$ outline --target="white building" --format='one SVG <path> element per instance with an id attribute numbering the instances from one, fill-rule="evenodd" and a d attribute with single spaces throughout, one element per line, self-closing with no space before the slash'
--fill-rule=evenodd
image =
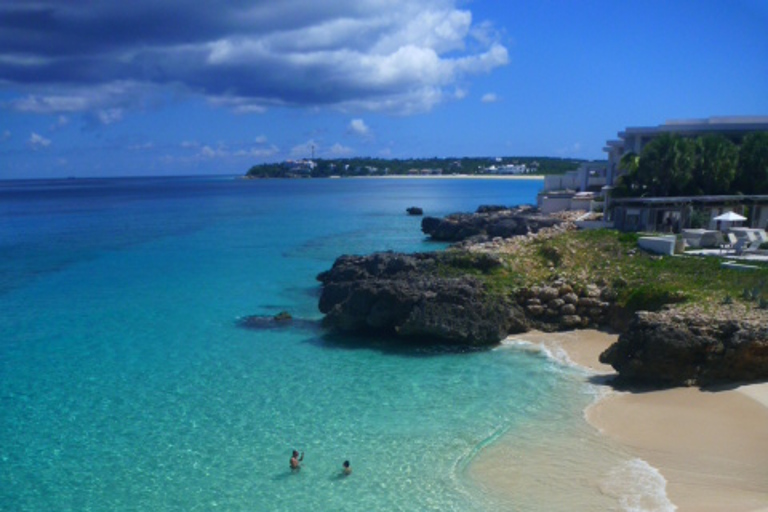
<path id="1" fill-rule="evenodd" d="M 485 173 L 486 172 L 490 174 L 501 175 L 515 175 L 526 174 L 530 172 L 525 164 L 514 165 L 516 164 L 509 164 L 500 166 L 493 165 L 485 169 Z"/>

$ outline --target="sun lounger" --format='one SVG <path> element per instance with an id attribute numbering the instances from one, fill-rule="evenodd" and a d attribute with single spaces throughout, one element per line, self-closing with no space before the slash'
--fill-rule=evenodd
<path id="1" fill-rule="evenodd" d="M 761 244 L 761 240 L 747 241 L 745 239 L 741 239 L 734 248 L 734 253 L 737 255 L 744 255 L 745 253 L 749 253 L 754 252 L 758 250 Z"/>

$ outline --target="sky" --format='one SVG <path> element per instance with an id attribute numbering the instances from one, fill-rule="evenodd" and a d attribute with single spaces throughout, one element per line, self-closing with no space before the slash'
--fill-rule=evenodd
<path id="1" fill-rule="evenodd" d="M 293 159 L 350 157 L 417 158 L 477 156 L 544 156 L 601 159 L 605 142 L 627 126 L 655 126 L 672 119 L 768 115 L 768 0 L 535 0 L 234 0 L 213 2 L 197 0 L 0 0 L 0 179 L 149 175 L 242 174 L 255 164 Z"/>

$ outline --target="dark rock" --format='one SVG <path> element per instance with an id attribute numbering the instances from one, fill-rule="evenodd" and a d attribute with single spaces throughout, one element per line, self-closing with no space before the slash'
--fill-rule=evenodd
<path id="1" fill-rule="evenodd" d="M 423 209 L 419 207 L 410 207 L 406 209 L 406 210 L 409 215 L 418 216 L 423 215 Z"/>
<path id="2" fill-rule="evenodd" d="M 671 317 L 658 313 L 638 312 L 618 341 L 601 354 L 600 361 L 612 365 L 619 373 L 621 379 L 630 382 L 647 383 L 661 386 L 702 385 L 718 383 L 754 381 L 768 379 L 768 329 L 763 325 L 753 322 L 695 317 Z"/>
<path id="3" fill-rule="evenodd" d="M 275 315 L 252 315 L 243 317 L 237 320 L 237 325 L 243 328 L 258 330 L 266 330 L 286 328 L 303 329 L 308 329 L 313 330 L 319 328 L 320 322 L 316 320 L 300 319 L 293 318 L 288 312 L 282 312 Z"/>
<path id="4" fill-rule="evenodd" d="M 481 236 L 491 239 L 497 237 L 506 238 L 538 232 L 542 228 L 555 226 L 563 222 L 559 219 L 542 214 L 530 207 L 509 208 L 494 206 L 484 206 L 478 208 L 478 212 L 473 214 L 459 213 L 450 215 L 444 218 L 426 217 L 422 220 L 422 231 L 434 240 L 440 241 L 457 242 Z"/>
<path id="5" fill-rule="evenodd" d="M 483 213 L 492 213 L 511 209 L 507 206 L 499 205 L 482 205 L 477 208 L 476 213 L 482 214 Z"/>
<path id="6" fill-rule="evenodd" d="M 438 268 L 471 269 L 486 271 L 501 263 L 492 256 L 449 251 L 444 253 L 413 254 L 381 253 L 365 256 L 343 256 L 337 259 L 332 269 L 317 276 L 323 285 L 319 305 L 320 311 L 326 315 L 323 322 L 324 326 L 343 332 L 374 332 L 393 335 L 403 338 L 473 346 L 495 344 L 511 332 L 522 332 L 528 329 L 520 306 L 507 299 L 490 293 L 480 279 L 472 276 L 447 277 L 438 272 Z"/>
<path id="7" fill-rule="evenodd" d="M 282 311 L 273 317 L 276 322 L 289 322 L 293 320 L 293 318 L 291 314 L 285 311 Z"/>
<path id="8" fill-rule="evenodd" d="M 570 329 L 578 327 L 581 325 L 582 321 L 581 317 L 574 315 L 565 315 L 561 317 L 560 322 L 562 327 Z"/>
<path id="9" fill-rule="evenodd" d="M 543 302 L 548 302 L 555 299 L 559 297 L 559 293 L 557 289 L 553 287 L 543 287 L 539 289 L 538 295 L 539 299 Z"/>

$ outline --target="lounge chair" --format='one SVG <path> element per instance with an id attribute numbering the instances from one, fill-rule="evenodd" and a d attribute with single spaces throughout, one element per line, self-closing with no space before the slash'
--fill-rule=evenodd
<path id="1" fill-rule="evenodd" d="M 745 239 L 741 239 L 734 248 L 734 252 L 737 256 L 757 251 L 762 243 L 760 240 L 750 241 L 746 241 Z"/>

